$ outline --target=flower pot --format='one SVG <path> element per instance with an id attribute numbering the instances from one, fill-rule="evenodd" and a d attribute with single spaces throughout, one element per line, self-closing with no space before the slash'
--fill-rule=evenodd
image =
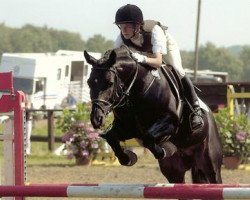
<path id="1" fill-rule="evenodd" d="M 227 156 L 223 158 L 223 163 L 226 169 L 238 169 L 239 166 L 241 162 L 241 159 L 239 157 L 235 156 Z"/>
<path id="2" fill-rule="evenodd" d="M 76 160 L 75 161 L 76 165 L 90 165 L 91 163 L 91 159 L 90 158 L 82 157 L 78 157 L 74 159 Z"/>

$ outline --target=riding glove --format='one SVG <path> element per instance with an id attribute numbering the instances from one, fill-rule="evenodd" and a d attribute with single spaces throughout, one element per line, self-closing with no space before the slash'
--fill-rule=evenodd
<path id="1" fill-rule="evenodd" d="M 147 57 L 138 53 L 132 53 L 131 55 L 133 58 L 134 59 L 139 63 L 146 63 L 147 61 Z"/>

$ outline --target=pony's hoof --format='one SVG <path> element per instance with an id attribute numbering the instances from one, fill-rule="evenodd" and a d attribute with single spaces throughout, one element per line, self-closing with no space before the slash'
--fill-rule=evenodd
<path id="1" fill-rule="evenodd" d="M 166 158 L 164 157 L 169 157 L 173 156 L 173 154 L 177 152 L 177 148 L 172 142 L 168 141 L 164 142 L 161 144 L 160 145 L 164 152 L 164 155 L 162 159 Z"/>
<path id="2" fill-rule="evenodd" d="M 136 154 L 133 152 L 129 150 L 124 150 L 124 153 L 128 156 L 129 160 L 129 163 L 128 161 L 125 165 L 125 163 L 121 163 L 120 161 L 120 163 L 125 166 L 132 166 L 136 163 L 138 159 Z"/>

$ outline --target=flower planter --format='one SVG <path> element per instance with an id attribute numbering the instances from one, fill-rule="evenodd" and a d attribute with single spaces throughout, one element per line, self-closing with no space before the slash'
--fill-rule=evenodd
<path id="1" fill-rule="evenodd" d="M 75 161 L 76 165 L 90 165 L 91 163 L 91 159 L 89 158 L 81 157 L 77 157 L 79 158 L 75 158 Z"/>
<path id="2" fill-rule="evenodd" d="M 241 159 L 239 157 L 233 156 L 228 156 L 223 158 L 223 163 L 226 169 L 238 169 L 239 166 L 241 162 Z"/>

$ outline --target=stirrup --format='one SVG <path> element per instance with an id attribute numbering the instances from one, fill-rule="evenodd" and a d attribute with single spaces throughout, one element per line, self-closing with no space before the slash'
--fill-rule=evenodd
<path id="1" fill-rule="evenodd" d="M 204 125 L 204 121 L 202 117 L 202 112 L 201 108 L 197 107 L 198 108 L 195 108 L 193 112 L 189 115 L 189 121 L 192 134 L 193 133 L 198 132 L 196 131 L 200 131 L 201 127 L 202 129 Z M 200 122 L 201 123 L 197 124 L 194 128 L 192 121 L 193 123 L 193 119 L 194 117 L 198 117 Z"/>

